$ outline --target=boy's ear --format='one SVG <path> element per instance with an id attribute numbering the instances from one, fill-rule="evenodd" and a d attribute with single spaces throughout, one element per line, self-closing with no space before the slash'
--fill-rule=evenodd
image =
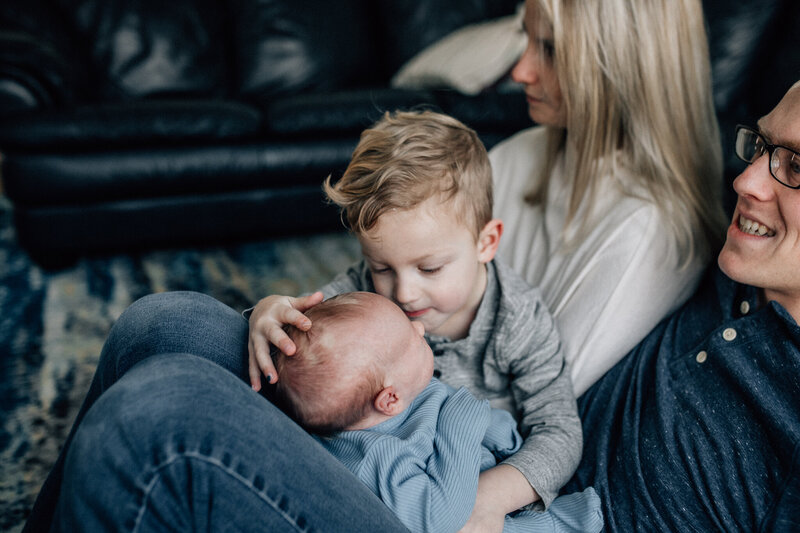
<path id="1" fill-rule="evenodd" d="M 479 260 L 483 263 L 487 263 L 493 259 L 497 251 L 503 230 L 503 224 L 502 220 L 495 218 L 486 223 L 478 237 L 478 248 Z"/>
<path id="2" fill-rule="evenodd" d="M 383 388 L 377 395 L 373 403 L 375 409 L 379 412 L 387 416 L 393 416 L 400 413 L 402 411 L 401 404 L 402 404 L 401 400 L 393 386 L 390 385 Z"/>

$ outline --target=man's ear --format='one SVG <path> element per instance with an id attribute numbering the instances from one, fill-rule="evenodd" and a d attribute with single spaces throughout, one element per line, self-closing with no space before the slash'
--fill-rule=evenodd
<path id="1" fill-rule="evenodd" d="M 373 403 L 375 409 L 379 412 L 387 416 L 393 416 L 400 413 L 402 410 L 401 400 L 393 386 L 384 387 L 377 395 Z"/>
<path id="2" fill-rule="evenodd" d="M 479 260 L 483 263 L 487 263 L 493 259 L 497 251 L 503 230 L 503 224 L 502 220 L 496 218 L 488 221 L 479 234 L 478 239 L 478 254 Z"/>

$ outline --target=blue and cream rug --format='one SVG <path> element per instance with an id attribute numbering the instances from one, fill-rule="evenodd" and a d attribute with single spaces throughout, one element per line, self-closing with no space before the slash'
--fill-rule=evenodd
<path id="1" fill-rule="evenodd" d="M 130 303 L 148 293 L 173 290 L 191 290 L 207 293 L 240 311 L 269 293 L 298 294 L 321 286 L 359 257 L 357 241 L 345 233 L 290 238 L 199 250 L 168 250 L 81 260 L 68 268 L 56 271 L 44 270 L 33 264 L 16 242 L 10 204 L 0 195 L 0 424 L 0 531 L 19 531 L 71 425 L 72 420 L 89 385 L 103 342 L 115 320 Z"/>

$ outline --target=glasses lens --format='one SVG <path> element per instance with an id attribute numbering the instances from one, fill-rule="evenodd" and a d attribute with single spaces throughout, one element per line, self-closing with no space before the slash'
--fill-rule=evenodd
<path id="1" fill-rule="evenodd" d="M 770 167 L 773 174 L 778 180 L 791 187 L 796 187 L 800 186 L 800 155 L 790 150 L 780 147 L 776 147 L 770 162 Z"/>
<path id="2" fill-rule="evenodd" d="M 764 145 L 759 135 L 752 131 L 741 127 L 737 132 L 735 147 L 735 151 L 737 156 L 746 162 L 751 163 L 762 153 Z"/>

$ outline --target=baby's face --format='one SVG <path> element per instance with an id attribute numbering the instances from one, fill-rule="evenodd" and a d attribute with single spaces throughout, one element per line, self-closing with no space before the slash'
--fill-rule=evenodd
<path id="1" fill-rule="evenodd" d="M 421 322 L 411 321 L 405 317 L 401 310 L 392 304 L 395 310 L 391 327 L 398 332 L 397 347 L 394 351 L 397 355 L 391 375 L 394 386 L 404 391 L 409 403 L 426 388 L 433 375 L 434 360 L 432 351 L 424 337 L 425 329 Z"/>

